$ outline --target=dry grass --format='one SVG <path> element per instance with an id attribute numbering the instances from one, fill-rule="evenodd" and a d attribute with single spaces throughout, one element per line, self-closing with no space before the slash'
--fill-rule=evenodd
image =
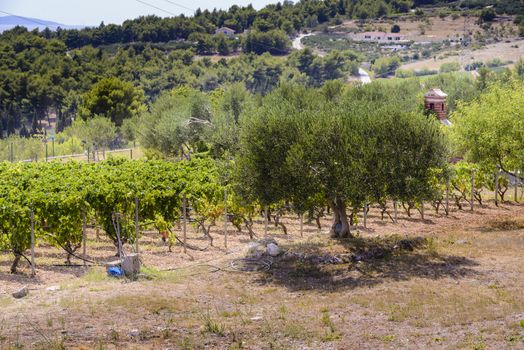
<path id="1" fill-rule="evenodd" d="M 291 235 L 287 236 L 272 226 L 271 233 L 286 250 L 312 255 L 362 254 L 374 249 L 388 249 L 407 238 L 424 237 L 423 243 L 411 250 L 392 250 L 380 257 L 365 259 L 358 263 L 322 264 L 300 259 L 277 259 L 269 272 L 245 273 L 231 272 L 228 268 L 230 259 L 240 255 L 247 241 L 245 234 L 229 233 L 229 255 L 220 246 L 220 235 L 216 231 L 216 247 L 184 257 L 178 245 L 171 254 L 154 233 L 145 233 L 141 245 L 147 278 L 131 283 L 107 277 L 102 268 L 76 268 L 52 267 L 53 263 L 63 262 L 63 254 L 51 247 L 39 246 L 37 281 L 24 275 L 12 276 L 6 274 L 10 257 L 0 254 L 0 277 L 3 291 L 0 295 L 0 349 L 22 344 L 29 348 L 136 349 L 148 348 L 203 349 L 318 349 L 349 348 L 370 349 L 393 348 L 417 349 L 424 348 L 461 349 L 522 348 L 524 344 L 524 262 L 521 257 L 524 246 L 524 206 L 504 204 L 497 208 L 488 201 L 488 206 L 476 209 L 475 213 L 453 211 L 449 217 L 437 215 L 427 209 L 424 222 L 416 217 L 408 218 L 402 212 L 398 224 L 380 220 L 378 210 L 372 208 L 366 229 L 359 227 L 359 237 L 335 241 L 308 224 L 303 239 L 299 236 L 297 219 L 290 217 L 284 218 Z M 104 239 L 97 241 L 90 232 L 88 251 L 92 258 L 114 260 L 114 248 Z M 30 284 L 30 295 L 22 300 L 15 300 L 6 294 L 23 284 Z M 204 247 L 207 243 L 197 232 L 190 232 L 191 243 Z M 46 291 L 49 285 L 60 285 L 60 291 Z M 255 231 L 262 232 L 263 224 L 258 222 Z M 325 228 L 329 222 L 327 217 L 322 222 Z"/>

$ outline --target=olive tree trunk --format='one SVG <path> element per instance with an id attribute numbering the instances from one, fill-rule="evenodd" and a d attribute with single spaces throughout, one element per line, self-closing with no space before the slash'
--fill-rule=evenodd
<path id="1" fill-rule="evenodd" d="M 329 201 L 329 204 L 333 213 L 333 219 L 330 234 L 333 237 L 338 237 L 342 238 L 346 237 L 351 236 L 350 228 L 346 211 L 346 205 L 345 201 L 337 197 L 334 201 Z"/>

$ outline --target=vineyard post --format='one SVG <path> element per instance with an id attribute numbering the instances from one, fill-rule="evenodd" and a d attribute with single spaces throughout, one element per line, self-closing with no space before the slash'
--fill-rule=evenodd
<path id="1" fill-rule="evenodd" d="M 303 213 L 301 213 L 299 214 L 300 222 L 300 236 L 303 237 Z"/>
<path id="2" fill-rule="evenodd" d="M 264 230 L 265 236 L 269 235 L 268 234 L 268 207 L 266 204 L 264 211 L 265 222 L 264 225 L 265 223 Z"/>
<path id="3" fill-rule="evenodd" d="M 119 253 L 120 260 L 123 261 L 123 249 L 121 237 L 120 217 L 120 215 L 119 213 L 115 213 L 116 223 L 116 231 L 118 243 Z"/>
<path id="4" fill-rule="evenodd" d="M 421 201 L 421 209 L 420 211 L 421 215 L 421 219 L 424 220 L 425 220 L 424 213 L 424 201 Z"/>
<path id="5" fill-rule="evenodd" d="M 498 206 L 498 199 L 499 181 L 499 167 L 500 166 L 496 165 L 495 176 L 495 205 Z"/>
<path id="6" fill-rule="evenodd" d="M 54 137 L 51 138 L 52 142 L 52 156 L 55 157 L 55 142 Z"/>
<path id="7" fill-rule="evenodd" d="M 224 244 L 226 251 L 227 249 L 227 223 L 228 219 L 227 210 L 227 189 L 224 189 Z"/>
<path id="8" fill-rule="evenodd" d="M 130 149 L 130 159 L 133 160 L 133 149 Z"/>
<path id="9" fill-rule="evenodd" d="M 87 151 L 87 161 L 89 164 L 90 160 L 90 149 L 88 146 Z"/>
<path id="10" fill-rule="evenodd" d="M 186 228 L 186 196 L 184 193 L 183 200 L 183 240 L 184 248 L 183 246 L 184 252 L 185 254 L 186 252 Z"/>
<path id="11" fill-rule="evenodd" d="M 135 196 L 135 253 L 138 254 L 139 254 L 139 209 L 138 204 L 139 206 L 138 197 Z"/>
<path id="12" fill-rule="evenodd" d="M 48 145 L 46 141 L 45 144 L 45 161 L 48 162 Z"/>
<path id="13" fill-rule="evenodd" d="M 13 142 L 11 142 L 10 145 L 10 161 L 13 162 L 14 162 L 14 155 Z"/>
<path id="14" fill-rule="evenodd" d="M 367 228 L 367 216 L 368 206 L 367 202 L 364 206 L 363 213 L 363 222 L 364 228 Z"/>
<path id="15" fill-rule="evenodd" d="M 519 176 L 519 170 L 515 171 L 514 182 L 514 199 L 517 204 L 518 202 L 518 194 Z"/>
<path id="16" fill-rule="evenodd" d="M 397 223 L 398 213 L 397 205 L 397 201 L 396 200 L 393 202 L 394 206 L 394 223 Z"/>
<path id="17" fill-rule="evenodd" d="M 84 207 L 83 211 L 83 215 L 82 234 L 82 239 L 83 251 L 83 255 L 84 259 L 87 259 L 86 248 L 87 243 L 86 234 L 86 210 Z M 86 266 L 86 260 L 84 260 L 84 266 Z"/>
<path id="18" fill-rule="evenodd" d="M 446 183 L 446 215 L 450 214 L 449 213 L 449 198 L 450 180 L 448 176 Z"/>
<path id="19" fill-rule="evenodd" d="M 35 241 L 34 222 L 34 211 L 31 207 L 30 214 L 31 236 L 31 276 L 34 277 L 36 273 L 35 272 L 35 258 L 34 249 Z"/>
<path id="20" fill-rule="evenodd" d="M 474 199 L 475 181 L 475 169 L 472 169 L 471 172 L 471 191 L 470 206 L 470 210 L 473 211 L 474 209 Z"/>

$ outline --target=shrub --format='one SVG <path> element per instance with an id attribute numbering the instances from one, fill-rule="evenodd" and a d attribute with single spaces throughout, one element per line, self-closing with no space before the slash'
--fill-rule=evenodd
<path id="1" fill-rule="evenodd" d="M 441 73 L 445 73 L 459 71 L 460 69 L 460 64 L 457 62 L 448 62 L 450 63 L 445 63 L 441 65 L 440 70 Z"/>
<path id="2" fill-rule="evenodd" d="M 391 32 L 394 33 L 399 33 L 401 30 L 400 26 L 398 24 L 394 24 L 391 28 Z"/>

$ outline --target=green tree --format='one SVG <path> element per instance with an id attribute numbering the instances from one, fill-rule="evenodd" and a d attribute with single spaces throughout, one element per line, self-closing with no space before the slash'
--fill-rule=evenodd
<path id="1" fill-rule="evenodd" d="M 388 197 L 400 200 L 416 200 L 432 198 L 432 190 L 430 183 L 433 168 L 444 166 L 446 151 L 445 143 L 438 124 L 418 113 L 410 113 L 394 104 L 395 97 L 386 98 L 386 102 L 376 101 L 375 87 L 352 89 L 347 94 L 333 93 L 320 93 L 316 90 L 289 85 L 284 85 L 267 96 L 261 105 L 249 111 L 250 118 L 244 120 L 241 126 L 239 155 L 236 160 L 239 191 L 252 200 L 267 205 L 281 201 L 290 201 L 300 206 L 317 196 L 321 197 L 331 206 L 334 217 L 331 230 L 332 235 L 342 237 L 349 235 L 349 220 L 345 210 L 351 205 L 353 214 L 369 200 Z M 398 94 L 392 89 L 388 89 L 389 96 Z"/>
<path id="2" fill-rule="evenodd" d="M 124 120 L 144 111 L 145 107 L 143 103 L 144 98 L 143 91 L 133 86 L 133 83 L 125 82 L 117 78 L 108 78 L 98 81 L 83 97 L 83 102 L 80 107 L 79 114 L 85 120 L 93 117 L 97 115 L 105 117 L 109 119 L 118 126 L 122 125 Z"/>
<path id="3" fill-rule="evenodd" d="M 524 118 L 524 83 L 520 81 L 509 81 L 511 82 L 491 84 L 477 99 L 469 103 L 460 105 L 454 116 L 454 125 L 451 130 L 456 146 L 457 152 L 464 155 L 467 160 L 493 166 L 499 165 L 503 171 L 514 174 L 515 170 L 524 168 Z"/>

